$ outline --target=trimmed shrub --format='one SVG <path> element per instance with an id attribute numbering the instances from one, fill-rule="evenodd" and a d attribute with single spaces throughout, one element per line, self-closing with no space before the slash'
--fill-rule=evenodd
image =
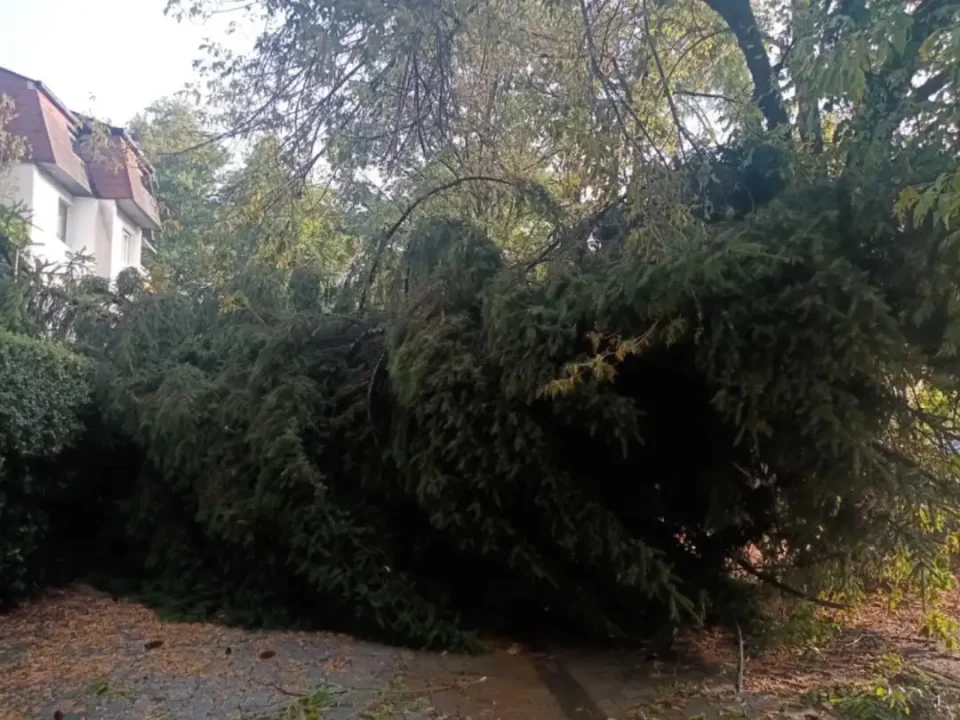
<path id="1" fill-rule="evenodd" d="M 77 477 L 76 472 L 67 470 L 61 460 L 64 451 L 77 443 L 84 431 L 84 416 L 91 397 L 93 366 L 89 361 L 57 343 L 0 331 L 0 607 L 9 606 L 50 578 L 56 566 L 51 536 L 64 499 L 71 491 Z"/>

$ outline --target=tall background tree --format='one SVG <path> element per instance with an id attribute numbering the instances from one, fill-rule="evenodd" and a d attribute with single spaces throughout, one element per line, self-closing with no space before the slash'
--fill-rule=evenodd
<path id="1" fill-rule="evenodd" d="M 424 212 L 443 199 L 493 232 L 502 246 L 517 228 L 517 192 L 523 200 L 534 182 L 549 210 L 534 226 L 526 212 L 522 248 L 528 262 L 557 245 L 556 225 L 595 225 L 607 210 L 629 198 L 634 211 L 671 213 L 675 207 L 699 202 L 679 189 L 693 184 L 703 205 L 741 212 L 784 186 L 767 175 L 797 172 L 852 179 L 858 167 L 877 178 L 898 155 L 902 186 L 939 193 L 956 171 L 943 151 L 956 143 L 952 111 L 956 90 L 954 34 L 956 7 L 950 2 L 810 3 L 773 2 L 753 7 L 748 0 L 687 0 L 663 4 L 651 1 L 479 2 L 399 3 L 387 6 L 377 2 L 243 3 L 174 0 L 168 9 L 183 16 L 228 9 L 243 10 L 266 28 L 249 54 L 239 55 L 214 44 L 203 67 L 225 134 L 275 134 L 278 149 L 295 176 L 328 175 L 344 190 L 352 183 L 367 184 L 374 169 L 377 203 L 391 202 L 399 212 L 428 194 L 433 202 L 418 205 Z M 759 136 L 776 147 L 805 150 L 792 162 L 769 153 L 750 163 Z M 677 179 L 675 167 L 682 166 L 695 178 Z M 379 252 L 370 252 L 365 261 L 379 267 Z M 745 180 L 739 171 L 748 164 L 757 169 Z"/>
<path id="2" fill-rule="evenodd" d="M 144 255 L 157 282 L 176 282 L 208 276 L 212 269 L 212 248 L 210 240 L 219 230 L 222 201 L 221 190 L 230 155 L 224 145 L 203 131 L 198 113 L 185 101 L 166 99 L 156 102 L 131 120 L 129 128 L 154 166 L 155 191 L 161 203 L 162 229 L 157 238 L 156 255 Z"/>

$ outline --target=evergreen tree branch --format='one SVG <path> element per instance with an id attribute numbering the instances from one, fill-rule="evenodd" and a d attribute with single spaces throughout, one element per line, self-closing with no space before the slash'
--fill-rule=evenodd
<path id="1" fill-rule="evenodd" d="M 849 609 L 852 607 L 848 604 L 824 600 L 786 584 L 774 577 L 758 569 L 742 558 L 736 561 L 741 568 L 758 579 L 790 595 L 827 608 L 836 609 Z"/>

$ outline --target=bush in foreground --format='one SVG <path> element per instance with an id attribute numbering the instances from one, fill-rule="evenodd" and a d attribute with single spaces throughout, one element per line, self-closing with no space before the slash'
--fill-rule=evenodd
<path id="1" fill-rule="evenodd" d="M 52 539 L 63 540 L 54 526 L 73 511 L 65 501 L 74 493 L 79 469 L 63 464 L 64 455 L 81 437 L 93 387 L 93 365 L 64 346 L 51 341 L 34 339 L 0 330 L 0 607 L 10 605 L 55 575 L 60 549 Z"/>

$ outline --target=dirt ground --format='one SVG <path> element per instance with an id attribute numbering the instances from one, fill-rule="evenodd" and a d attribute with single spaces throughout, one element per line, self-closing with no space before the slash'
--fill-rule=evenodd
<path id="1" fill-rule="evenodd" d="M 834 716 L 862 720 L 894 720 L 907 717 L 952 720 L 960 706 L 960 656 L 916 635 L 920 609 L 907 604 L 893 612 L 879 600 L 855 612 L 821 615 L 822 636 L 756 656 L 747 644 L 742 693 L 736 693 L 738 646 L 723 634 L 702 632 L 682 639 L 674 657 L 658 660 L 641 651 L 603 651 L 549 646 L 532 649 L 501 640 L 488 641 L 485 653 L 471 657 L 400 650 L 331 633 L 245 631 L 216 624 L 160 622 L 151 609 L 79 586 L 57 591 L 0 619 L 0 720 L 62 719 L 222 720 L 397 720 L 684 720 L 776 718 L 812 720 Z M 943 611 L 960 619 L 960 591 L 947 598 Z"/>

